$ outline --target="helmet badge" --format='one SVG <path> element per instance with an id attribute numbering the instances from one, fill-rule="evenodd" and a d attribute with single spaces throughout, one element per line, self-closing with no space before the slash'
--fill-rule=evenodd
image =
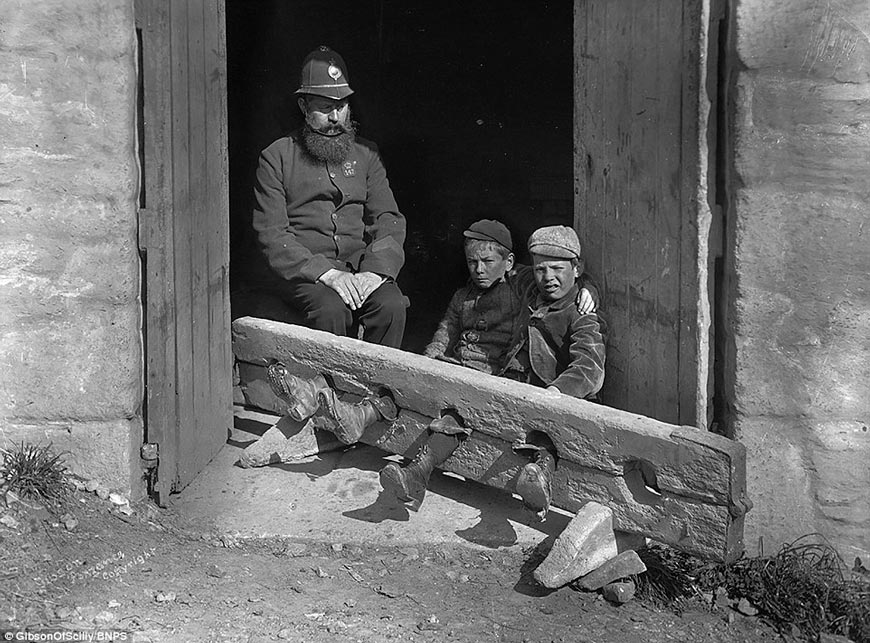
<path id="1" fill-rule="evenodd" d="M 327 71 L 328 75 L 335 81 L 336 81 L 342 76 L 342 72 L 338 67 L 333 64 L 330 64 Z"/>

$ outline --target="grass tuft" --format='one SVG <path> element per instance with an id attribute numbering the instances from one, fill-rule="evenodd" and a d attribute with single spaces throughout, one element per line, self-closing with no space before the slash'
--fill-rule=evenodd
<path id="1" fill-rule="evenodd" d="M 658 544 L 651 544 L 637 552 L 647 568 L 646 572 L 636 577 L 638 596 L 645 602 L 659 608 L 668 607 L 680 612 L 687 600 L 699 597 L 702 593 L 697 582 L 698 571 L 704 562 L 682 551 Z"/>
<path id="2" fill-rule="evenodd" d="M 774 556 L 744 557 L 730 564 L 710 564 L 673 549 L 655 544 L 637 552 L 647 567 L 647 572 L 638 576 L 638 594 L 641 599 L 660 607 L 678 607 L 688 599 L 724 588 L 731 600 L 745 598 L 757 608 L 762 616 L 783 632 L 789 633 L 794 624 L 808 640 L 817 640 L 822 632 L 847 636 L 856 643 L 870 643 L 870 577 L 860 561 L 856 560 L 853 570 L 846 572 L 844 562 L 835 550 L 819 535 L 811 534 L 784 545 Z"/>
<path id="3" fill-rule="evenodd" d="M 63 453 L 55 454 L 52 445 L 38 446 L 22 442 L 10 450 L 0 448 L 2 459 L 0 466 L 0 493 L 13 492 L 24 498 L 40 501 L 50 508 L 55 508 L 62 505 L 68 494 L 66 483 L 66 467 L 63 463 Z"/>

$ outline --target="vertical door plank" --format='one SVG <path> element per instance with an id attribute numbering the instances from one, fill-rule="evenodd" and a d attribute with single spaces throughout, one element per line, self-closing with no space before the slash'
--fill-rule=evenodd
<path id="1" fill-rule="evenodd" d="M 177 462 L 177 448 L 175 441 L 177 422 L 176 395 L 177 385 L 175 365 L 177 357 L 175 339 L 176 318 L 174 260 L 174 229 L 172 223 L 173 174 L 166 163 L 172 139 L 171 120 L 165 116 L 171 112 L 170 19 L 167 3 L 145 0 L 136 6 L 142 18 L 142 66 L 144 98 L 144 178 L 146 195 L 146 209 L 141 213 L 140 226 L 145 229 L 145 305 L 146 387 L 146 441 L 160 445 L 157 479 L 153 491 L 161 503 L 168 497 Z"/>
<path id="2" fill-rule="evenodd" d="M 176 305 L 178 322 L 176 326 L 178 423 L 175 442 L 179 451 L 178 467 L 172 482 L 173 491 L 179 489 L 178 474 L 188 468 L 185 462 L 186 446 L 185 436 L 195 425 L 193 392 L 194 388 L 193 340 L 192 331 L 193 303 L 192 265 L 192 239 L 193 235 L 190 190 L 190 158 L 189 135 L 190 128 L 188 34 L 187 3 L 174 2 L 170 4 L 171 24 L 172 86 L 173 101 L 171 114 L 173 134 L 171 153 L 172 172 L 174 177 L 173 204 L 173 221 L 175 229 L 175 259 Z"/>
<path id="3" fill-rule="evenodd" d="M 658 304 L 659 293 L 662 287 L 658 256 L 661 211 L 659 189 L 659 161 L 661 120 L 668 117 L 662 114 L 661 83 L 666 81 L 660 72 L 661 61 L 658 56 L 659 11 L 662 3 L 633 0 L 629 63 L 632 72 L 628 94 L 631 149 L 629 175 L 630 202 L 629 247 L 627 270 L 628 288 L 628 349 L 625 367 L 628 374 L 628 398 L 636 401 L 627 405 L 627 410 L 645 410 L 660 419 L 674 420 L 677 409 L 661 403 L 657 394 L 651 411 L 647 405 L 650 371 L 659 371 L 663 344 L 674 353 L 673 361 L 676 365 L 676 338 L 659 332 L 662 311 Z M 655 391 L 662 391 L 661 383 L 656 380 Z"/>
<path id="4" fill-rule="evenodd" d="M 684 302 L 681 297 L 684 275 L 682 269 L 685 245 L 691 244 L 692 227 L 684 224 L 694 215 L 682 205 L 682 178 L 684 173 L 692 170 L 682 162 L 682 138 L 685 134 L 682 105 L 686 70 L 692 63 L 683 59 L 682 43 L 683 37 L 682 6 L 684 0 L 667 0 L 660 3 L 658 28 L 658 59 L 661 72 L 660 95 L 661 114 L 659 134 L 659 168 L 659 188 L 661 203 L 658 219 L 658 238 L 655 250 L 659 272 L 661 276 L 657 304 L 659 315 L 658 353 L 655 360 L 656 366 L 651 375 L 660 394 L 656 398 L 656 417 L 671 423 L 690 423 L 680 405 L 680 341 L 683 328 L 682 322 L 688 311 L 683 308 Z M 693 323 L 684 327 L 690 335 L 698 331 Z M 695 386 L 690 381 L 686 385 Z"/>
<path id="5" fill-rule="evenodd" d="M 605 106 L 604 89 L 606 83 L 604 66 L 596 62 L 605 56 L 603 34 L 607 3 L 575 2 L 575 69 L 576 79 L 574 91 L 575 191 L 575 226 L 580 236 L 588 269 L 607 293 L 604 269 L 608 250 L 604 233 L 604 181 L 602 165 L 605 156 L 603 131 L 599 126 Z M 610 372 L 619 366 L 618 360 L 613 361 L 608 354 L 607 377 L 613 379 Z M 612 325 L 606 299 L 603 312 Z M 619 350 L 611 340 L 608 345 L 609 351 Z"/>
<path id="6" fill-rule="evenodd" d="M 682 249 L 680 302 L 683 320 L 680 337 L 680 397 L 681 419 L 683 423 L 699 427 L 707 427 L 708 375 L 711 379 L 709 356 L 710 300 L 707 287 L 708 245 L 700 240 L 709 239 L 711 220 L 706 185 L 707 162 L 702 155 L 707 153 L 707 117 L 710 107 L 710 100 L 704 87 L 707 64 L 707 31 L 710 24 L 710 1 L 682 0 L 682 58 L 690 63 L 684 66 L 683 74 L 681 152 L 682 173 L 681 202 L 684 229 Z"/>
<path id="7" fill-rule="evenodd" d="M 575 78 L 573 95 L 574 103 L 574 164 L 575 218 L 574 225 L 580 236 L 587 267 L 603 265 L 601 240 L 599 235 L 600 227 L 590 215 L 591 210 L 601 211 L 596 197 L 599 193 L 594 191 L 587 174 L 592 171 L 591 160 L 593 156 L 598 157 L 597 148 L 600 142 L 589 113 L 598 108 L 596 102 L 601 93 L 597 76 L 592 75 L 599 67 L 588 64 L 588 59 L 599 54 L 595 47 L 600 43 L 594 36 L 598 31 L 594 22 L 597 15 L 597 5 L 578 1 L 574 8 L 574 72 Z M 593 275 L 600 280 L 602 275 Z"/>
<path id="8" fill-rule="evenodd" d="M 612 303 L 607 306 L 611 322 L 611 344 L 620 359 L 614 360 L 623 375 L 621 379 L 610 378 L 604 393 L 611 398 L 626 400 L 630 403 L 637 398 L 636 387 L 640 384 L 633 375 L 631 358 L 632 316 L 630 277 L 628 270 L 632 213 L 629 209 L 631 189 L 629 178 L 633 142 L 629 140 L 631 121 L 629 106 L 631 76 L 629 68 L 633 3 L 629 1 L 606 2 L 606 17 L 602 37 L 606 44 L 603 55 L 609 65 L 602 89 L 604 100 L 600 127 L 604 133 L 604 163 L 600 167 L 605 196 L 603 211 L 603 233 L 607 258 L 604 271 L 605 290 Z"/>
<path id="9" fill-rule="evenodd" d="M 208 232 L 210 225 L 207 213 L 206 136 L 206 99 L 205 90 L 207 81 L 205 70 L 203 0 L 189 0 L 185 3 L 187 10 L 188 115 L 188 164 L 190 176 L 187 220 L 190 226 L 190 303 L 191 379 L 192 415 L 190 423 L 180 428 L 183 468 L 178 472 L 182 486 L 190 481 L 212 455 L 205 447 L 207 443 L 202 437 L 204 426 L 210 422 L 209 347 L 208 262 Z"/>
<path id="10" fill-rule="evenodd" d="M 207 0 L 204 7 L 206 128 L 205 145 L 205 183 L 208 224 L 203 236 L 207 239 L 208 309 L 208 362 L 211 406 L 210 423 L 205 428 L 208 434 L 203 443 L 212 447 L 205 453 L 209 460 L 226 440 L 227 431 L 232 425 L 232 368 L 229 289 L 229 225 L 227 99 L 226 53 L 224 0 Z"/>
<path id="11" fill-rule="evenodd" d="M 222 160 L 220 170 L 221 212 L 226 213 L 217 238 L 222 258 L 222 264 L 220 270 L 222 294 L 222 300 L 219 313 L 221 316 L 220 337 L 214 341 L 220 348 L 219 354 L 223 371 L 223 381 L 219 382 L 220 390 L 215 397 L 224 400 L 225 427 L 229 428 L 233 426 L 233 370 L 234 358 L 232 350 L 231 330 L 230 267 L 230 250 L 231 246 L 229 218 L 230 207 L 229 186 L 229 170 L 228 87 L 226 17 L 225 0 L 215 0 L 219 9 L 218 14 L 219 40 L 217 49 L 220 67 L 220 84 L 218 88 L 220 102 L 219 115 L 221 138 L 220 156 Z"/>

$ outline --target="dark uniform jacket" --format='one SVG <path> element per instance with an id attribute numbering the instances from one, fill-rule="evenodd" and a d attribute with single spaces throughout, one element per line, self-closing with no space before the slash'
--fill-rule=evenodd
<path id="1" fill-rule="evenodd" d="M 388 182 L 385 169 L 374 144 L 357 137 L 347 160 L 340 164 L 329 164 L 312 160 L 301 147 L 300 132 L 296 132 L 277 140 L 261 153 L 256 176 L 255 196 L 256 200 L 252 222 L 267 261 L 273 272 L 284 279 L 314 282 L 330 268 L 355 272 L 371 272 L 395 279 L 404 263 L 405 218 L 399 211 Z"/>
<path id="2" fill-rule="evenodd" d="M 554 302 L 547 301 L 540 297 L 534 285 L 528 292 L 526 300 L 530 305 L 524 308 L 519 331 L 507 356 L 506 366 L 500 374 L 545 386 L 555 386 L 564 394 L 580 398 L 594 397 L 603 385 L 605 361 L 605 341 L 603 325 L 596 313 L 581 314 L 577 311 L 576 302 L 578 288 L 576 284 L 565 296 Z M 526 372 L 527 378 L 516 378 L 510 371 Z"/>

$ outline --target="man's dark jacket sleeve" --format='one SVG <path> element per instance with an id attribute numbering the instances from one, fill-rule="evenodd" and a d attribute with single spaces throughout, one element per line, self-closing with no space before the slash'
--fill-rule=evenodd
<path id="1" fill-rule="evenodd" d="M 379 155 L 376 150 L 370 150 L 371 158 L 367 175 L 367 196 L 364 209 L 364 218 L 367 246 L 359 266 L 360 272 L 371 272 L 395 279 L 404 263 L 405 258 L 403 246 L 406 234 L 406 222 L 404 217 L 399 211 L 393 194 L 388 182 L 385 168 Z"/>

